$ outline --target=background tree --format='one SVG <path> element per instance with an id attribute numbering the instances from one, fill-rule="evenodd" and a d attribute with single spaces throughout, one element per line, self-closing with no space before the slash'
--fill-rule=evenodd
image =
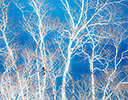
<path id="1" fill-rule="evenodd" d="M 54 99 L 61 100 L 59 99 L 66 100 L 127 100 L 128 96 L 127 94 L 128 86 L 128 66 L 127 62 L 128 56 L 128 34 L 127 30 L 128 18 L 127 12 L 128 8 L 128 1 L 126 0 L 68 0 L 58 0 L 57 6 L 56 3 L 50 1 L 38 0 L 21 1 L 19 0 L 8 1 L 2 0 L 1 2 L 1 27 L 0 40 L 2 44 L 0 46 L 0 56 L 1 66 L 4 67 L 4 72 L 1 73 L 1 80 L 0 97 L 2 100 L 15 99 L 27 100 L 28 99 L 50 100 Z M 13 17 L 12 9 L 17 10 L 17 15 Z M 61 17 L 55 18 L 56 14 Z M 75 74 L 75 69 L 78 71 Z M 24 39 L 21 38 L 24 36 Z"/>

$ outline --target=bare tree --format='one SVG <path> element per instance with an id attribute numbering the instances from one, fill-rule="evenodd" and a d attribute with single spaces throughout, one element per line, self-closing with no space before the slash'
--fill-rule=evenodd
<path id="1" fill-rule="evenodd" d="M 27 6 L 31 7 L 31 9 L 26 10 L 26 5 L 22 4 L 22 2 L 18 1 L 13 1 L 13 2 L 18 9 L 22 12 L 23 21 L 19 21 L 19 23 L 23 25 L 23 27 L 24 31 L 28 32 L 32 38 L 34 42 L 35 48 L 31 50 L 29 48 L 26 44 L 23 46 L 17 46 L 19 45 L 14 46 L 13 40 L 8 41 L 9 39 L 7 41 L 6 35 L 11 35 L 11 33 L 9 30 L 10 27 L 6 27 L 8 26 L 8 8 L 11 1 L 6 4 L 6 1 L 3 0 L 1 3 L 3 7 L 2 6 L 2 13 L 1 18 L 2 16 L 1 23 L 1 31 L 3 34 L 3 36 L 1 36 L 1 39 L 4 39 L 5 45 L 5 47 L 1 49 L 2 54 L 0 55 L 4 55 L 3 66 L 5 66 L 5 72 L 2 74 L 1 79 L 1 99 L 23 99 L 23 100 L 32 98 L 33 99 L 55 99 L 57 98 L 57 92 L 59 95 L 59 90 L 60 89 L 56 90 L 56 84 L 55 86 L 56 78 L 61 76 L 62 69 L 60 68 L 59 67 L 61 63 L 61 62 L 56 63 L 58 62 L 57 61 L 62 58 L 59 58 L 59 49 L 56 48 L 58 47 L 54 47 L 54 51 L 51 47 L 51 46 L 56 45 L 49 42 L 53 42 L 52 41 L 51 37 L 46 37 L 50 39 L 45 41 L 44 40 L 48 32 L 49 32 L 49 34 L 51 29 L 52 31 L 55 26 L 57 30 L 57 25 L 54 24 L 56 20 L 51 21 L 50 22 L 47 14 L 48 10 L 52 10 L 51 9 L 47 3 L 43 1 L 39 1 L 31 0 Z M 18 63 L 18 58 L 17 56 L 22 56 L 20 57 L 19 61 L 23 61 Z M 18 51 L 20 51 L 20 54 L 18 55 Z M 6 8 L 4 8 L 5 5 Z M 14 27 L 13 24 L 12 27 Z M 16 34 L 15 32 L 14 35 Z"/>
<path id="2" fill-rule="evenodd" d="M 67 20 L 68 24 L 64 31 L 66 33 L 68 33 L 69 38 L 69 43 L 67 47 L 67 52 L 65 55 L 66 63 L 64 72 L 63 76 L 62 93 L 62 99 L 65 100 L 66 98 L 66 77 L 68 73 L 71 59 L 74 55 L 79 55 L 77 54 L 83 53 L 86 59 L 88 59 L 91 74 L 90 75 L 91 79 L 90 84 L 91 82 L 91 95 L 93 100 L 97 99 L 98 100 L 103 99 L 103 100 L 107 99 L 111 99 L 111 97 L 113 93 L 121 84 L 128 84 L 126 78 L 127 80 L 127 75 L 126 70 L 123 69 L 123 66 L 127 67 L 127 65 L 122 65 L 123 59 L 127 60 L 127 54 L 128 52 L 127 47 L 119 56 L 119 48 L 120 44 L 123 40 L 127 40 L 127 23 L 128 19 L 126 15 L 127 4 L 125 4 L 125 0 L 116 1 L 112 1 L 104 0 L 106 1 L 96 0 L 75 0 L 74 3 L 74 8 L 70 6 L 70 5 L 72 1 L 65 0 L 61 0 L 62 3 L 67 12 Z M 118 72 L 119 74 L 121 70 L 124 74 L 124 77 L 120 77 L 122 78 L 117 80 L 119 81 L 114 81 L 118 76 Z M 98 90 L 97 89 L 97 84 L 102 82 L 103 80 L 104 85 L 103 83 L 101 90 Z M 99 77 L 98 73 L 102 73 L 102 77 L 100 77 L 97 81 L 97 77 Z M 112 89 L 112 84 L 113 80 L 115 83 L 113 84 L 115 89 Z M 102 80 L 102 78 L 108 78 L 106 79 Z M 119 94 L 117 98 L 120 98 Z M 78 48 L 79 52 L 76 51 Z M 101 92 L 101 96 L 99 92 L 99 91 Z M 118 71 L 117 67 L 119 67 Z"/>
<path id="3" fill-rule="evenodd" d="M 63 22 L 59 21 L 59 18 L 55 18 L 50 17 L 52 12 L 55 8 L 53 9 L 48 1 L 40 0 L 30 0 L 27 2 L 22 2 L 19 0 L 7 1 L 3 0 L 0 1 L 1 5 L 0 23 L 1 25 L 0 30 L 2 34 L 0 37 L 0 41 L 2 41 L 2 45 L 0 45 L 0 53 L 2 64 L 5 70 L 1 75 L 0 80 L 1 78 L 0 97 L 2 100 L 15 99 L 27 100 L 29 99 L 36 100 L 34 99 L 45 100 L 111 100 L 127 100 L 128 98 L 127 91 L 128 93 L 128 66 L 127 62 L 128 58 L 128 34 L 127 30 L 128 20 L 127 10 L 128 10 L 127 0 L 116 0 L 112 1 L 106 0 L 60 0 L 60 6 L 63 6 L 63 12 L 65 12 L 65 17 Z M 83 63 L 89 69 L 89 73 L 80 74 L 80 78 L 75 79 L 70 69 L 76 67 L 71 65 L 71 61 L 77 56 L 82 57 L 82 59 L 76 61 L 80 64 Z M 14 25 L 10 23 L 9 19 L 8 10 L 10 3 L 13 3 L 22 14 L 21 19 L 23 20 L 18 20 L 19 25 Z M 15 38 L 23 32 L 29 34 L 32 47 L 31 49 L 27 42 L 22 46 L 18 42 L 15 42 Z M 20 32 L 15 31 L 17 26 L 19 28 Z"/>

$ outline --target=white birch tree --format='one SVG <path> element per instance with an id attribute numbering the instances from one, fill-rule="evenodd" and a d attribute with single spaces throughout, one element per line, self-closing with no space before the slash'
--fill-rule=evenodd
<path id="1" fill-rule="evenodd" d="M 51 0 L 30 0 L 26 1 L 14 0 L 10 1 L 2 0 L 0 2 L 1 9 L 0 16 L 0 39 L 1 43 L 0 48 L 0 57 L 1 65 L 4 66 L 5 71 L 1 73 L 0 80 L 0 99 L 3 100 L 30 100 L 28 99 L 37 100 L 35 99 L 42 100 L 127 100 L 128 98 L 127 91 L 128 93 L 128 34 L 128 12 L 127 14 L 128 6 L 128 0 L 58 0 L 60 5 L 54 8 L 50 1 Z M 81 68 L 81 72 L 85 68 L 89 69 L 89 73 L 83 73 L 79 72 L 79 76 L 73 76 L 74 72 L 70 69 L 73 69 L 77 66 L 73 66 L 71 62 L 72 62 L 74 58 L 79 56 L 81 59 L 72 63 L 79 62 L 78 66 L 83 63 L 85 63 Z M 9 16 L 10 7 L 13 3 L 21 14 L 21 15 L 18 21 L 17 20 L 18 25 L 14 24 L 13 20 L 17 19 Z M 59 17 L 56 18 L 52 17 L 54 10 L 61 6 L 63 8 L 64 16 L 63 21 L 59 21 Z M 29 36 L 28 39 L 31 43 L 27 41 L 24 45 L 20 45 L 20 43 L 17 37 L 24 33 Z M 59 13 L 55 12 L 60 16 Z"/>
<path id="2" fill-rule="evenodd" d="M 128 56 L 127 53 L 128 53 L 127 46 L 125 50 L 121 52 L 120 51 L 119 46 L 120 46 L 122 41 L 126 40 L 127 42 L 127 24 L 128 18 L 126 14 L 127 7 L 128 7 L 125 0 L 114 1 L 104 0 L 75 0 L 74 3 L 74 7 L 70 0 L 61 0 L 62 3 L 67 13 L 66 15 L 67 17 L 67 22 L 69 24 L 65 28 L 64 32 L 69 34 L 69 43 L 67 47 L 68 48 L 66 56 L 63 58 L 66 58 L 66 63 L 64 72 L 63 76 L 62 91 L 62 100 L 66 100 L 66 77 L 69 71 L 70 63 L 71 59 L 75 54 L 78 55 L 78 53 L 82 52 L 87 60 L 88 58 L 91 75 L 90 73 L 91 80 L 90 83 L 91 85 L 89 89 L 90 89 L 91 93 L 91 99 L 89 97 L 89 100 L 98 100 L 102 99 L 103 100 L 111 99 L 112 94 L 117 90 L 119 86 L 126 84 L 127 87 L 127 77 L 128 77 L 126 72 L 127 70 L 127 65 L 128 64 L 124 65 L 120 63 L 125 59 L 126 60 Z M 122 72 L 124 76 L 120 79 L 118 75 L 121 71 Z M 102 87 L 97 87 L 102 81 Z M 87 47 L 91 47 L 90 51 L 88 51 Z M 116 98 L 120 98 L 119 94 L 118 97 L 113 97 L 113 99 Z M 80 52 L 76 52 L 76 49 L 80 50 L 78 51 Z M 99 74 L 103 75 L 102 76 L 101 78 Z M 101 79 L 103 78 L 104 80 Z"/>

